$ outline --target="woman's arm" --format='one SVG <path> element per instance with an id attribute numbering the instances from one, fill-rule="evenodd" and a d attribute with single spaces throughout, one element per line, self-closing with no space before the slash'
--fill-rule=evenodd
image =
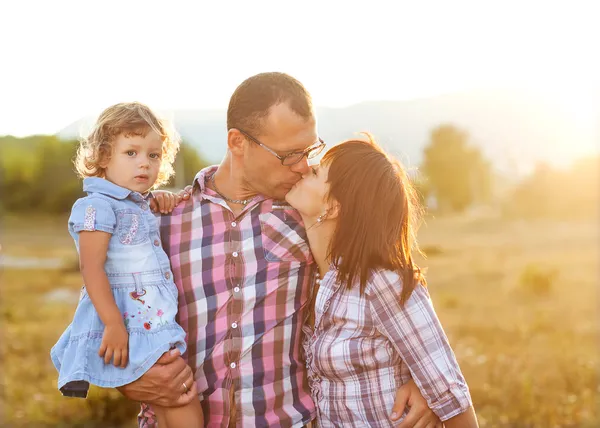
<path id="1" fill-rule="evenodd" d="M 468 410 L 460 414 L 445 421 L 444 424 L 445 428 L 477 428 L 479 427 L 473 407 L 471 406 Z"/>
<path id="2" fill-rule="evenodd" d="M 373 318 L 378 330 L 387 337 L 408 367 L 414 380 L 431 409 L 437 414 L 442 421 L 449 421 L 456 416 L 466 414 L 461 419 L 476 425 L 459 425 L 463 426 L 478 426 L 473 412 L 469 412 L 472 406 L 469 390 L 426 290 L 423 286 L 417 285 L 410 297 L 404 305 L 400 305 L 401 280 L 397 275 L 387 271 L 376 271 L 367 286 L 367 297 Z"/>

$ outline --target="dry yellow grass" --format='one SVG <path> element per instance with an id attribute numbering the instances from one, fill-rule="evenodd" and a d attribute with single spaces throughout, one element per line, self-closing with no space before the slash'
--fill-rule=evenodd
<path id="1" fill-rule="evenodd" d="M 420 265 L 428 267 L 427 276 L 433 301 L 468 381 L 482 427 L 600 427 L 598 370 L 600 366 L 598 347 L 598 281 L 600 272 L 599 229 L 597 224 L 544 222 L 508 222 L 490 219 L 459 218 L 430 219 L 420 234 L 420 244 L 430 257 Z M 80 280 L 77 271 L 25 270 L 5 269 L 2 276 L 0 315 L 2 324 L 0 359 L 2 370 L 1 407 L 4 413 L 2 427 L 98 427 L 132 425 L 137 406 L 120 397 L 116 392 L 94 388 L 88 401 L 62 398 L 56 388 L 56 375 L 49 358 L 49 349 L 72 316 L 74 304 L 45 302 L 45 293 L 61 288 L 79 290 Z M 75 253 L 63 219 L 31 220 L 6 219 L 1 240 L 4 255 L 74 258 Z"/>

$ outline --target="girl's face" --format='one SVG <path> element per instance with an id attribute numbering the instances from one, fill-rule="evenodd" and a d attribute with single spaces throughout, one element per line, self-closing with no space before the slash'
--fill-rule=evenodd
<path id="1" fill-rule="evenodd" d="M 289 204 L 300 212 L 304 217 L 315 218 L 326 213 L 330 205 L 327 199 L 329 192 L 328 176 L 329 164 L 312 165 L 307 173 L 303 174 L 302 179 L 295 184 L 286 196 L 286 200 Z"/>
<path id="2" fill-rule="evenodd" d="M 144 193 L 151 189 L 158 177 L 162 160 L 162 140 L 156 132 L 150 130 L 144 137 L 133 135 L 131 136 L 119 135 L 113 143 L 113 148 L 111 158 L 101 166 L 105 168 L 105 175 L 106 179 L 120 186 L 140 193 Z"/>

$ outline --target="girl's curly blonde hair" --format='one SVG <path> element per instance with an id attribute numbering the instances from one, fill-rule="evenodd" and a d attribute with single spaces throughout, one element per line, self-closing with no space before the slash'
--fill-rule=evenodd
<path id="1" fill-rule="evenodd" d="M 105 169 L 99 165 L 111 158 L 114 140 L 120 135 L 128 136 L 146 136 L 148 132 L 154 131 L 163 139 L 162 150 L 162 160 L 158 176 L 153 188 L 166 184 L 174 172 L 173 164 L 180 145 L 180 138 L 169 122 L 159 118 L 148 106 L 138 102 L 120 103 L 107 108 L 101 113 L 89 135 L 81 140 L 74 163 L 78 174 L 81 178 L 92 177 L 105 177 Z"/>

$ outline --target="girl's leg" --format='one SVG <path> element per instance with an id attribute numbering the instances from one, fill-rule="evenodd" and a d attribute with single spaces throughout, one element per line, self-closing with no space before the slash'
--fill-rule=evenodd
<path id="1" fill-rule="evenodd" d="M 204 423 L 202 409 L 199 399 L 197 397 L 190 403 L 181 407 L 170 408 L 157 406 L 153 405 L 152 407 L 157 417 L 158 425 L 159 428 L 177 428 L 181 427 L 198 428 L 204 428 Z"/>

